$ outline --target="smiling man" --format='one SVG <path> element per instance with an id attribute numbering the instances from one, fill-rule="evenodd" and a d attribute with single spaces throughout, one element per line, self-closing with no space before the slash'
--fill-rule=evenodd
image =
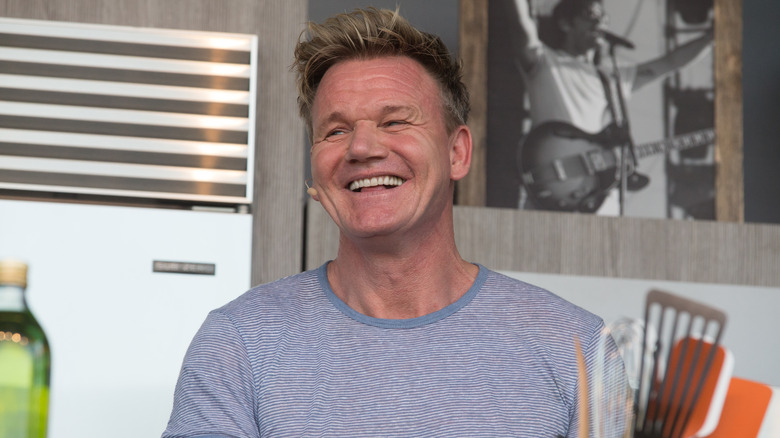
<path id="1" fill-rule="evenodd" d="M 307 37 L 296 48 L 300 111 L 310 133 L 314 200 L 319 201 L 340 229 L 338 257 L 317 269 L 254 288 L 236 300 L 210 313 L 187 353 L 177 387 L 173 413 L 164 437 L 222 437 L 309 436 L 326 437 L 577 436 L 580 417 L 578 362 L 574 341 L 581 342 L 587 371 L 592 378 L 599 357 L 607 357 L 605 368 L 622 376 L 623 368 L 610 337 L 602 337 L 602 320 L 538 287 L 514 280 L 463 259 L 456 248 L 453 227 L 453 194 L 455 182 L 468 174 L 473 143 L 466 122 L 469 106 L 460 68 L 437 37 L 417 30 L 393 11 L 369 9 L 336 16 L 321 24 L 309 24 Z M 608 393 L 626 389 L 625 380 L 615 387 L 601 388 Z"/>
<path id="2" fill-rule="evenodd" d="M 478 267 L 463 260 L 455 248 L 452 230 L 452 199 L 454 183 L 468 172 L 472 148 L 469 130 L 463 123 L 448 129 L 439 85 L 420 63 L 408 57 L 380 55 L 371 58 L 344 60 L 328 69 L 320 82 L 311 108 L 313 145 L 311 151 L 312 173 L 318 200 L 338 225 L 342 235 L 337 258 L 328 265 L 328 277 L 335 294 L 355 310 L 370 316 L 382 318 L 413 318 L 436 311 L 454 302 L 469 289 L 477 275 Z M 419 290 L 433 290 L 439 293 L 423 294 Z"/>

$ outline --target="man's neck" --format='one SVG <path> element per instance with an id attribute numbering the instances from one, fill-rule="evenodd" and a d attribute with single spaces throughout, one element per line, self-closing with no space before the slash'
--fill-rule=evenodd
<path id="1" fill-rule="evenodd" d="M 328 279 L 335 294 L 356 311 L 372 317 L 391 319 L 407 319 L 425 315 L 439 310 L 456 301 L 468 291 L 476 278 L 478 267 L 463 260 L 455 247 L 454 239 L 441 236 L 430 236 L 404 245 L 361 247 L 353 244 L 343 237 L 337 258 L 328 265 Z"/>

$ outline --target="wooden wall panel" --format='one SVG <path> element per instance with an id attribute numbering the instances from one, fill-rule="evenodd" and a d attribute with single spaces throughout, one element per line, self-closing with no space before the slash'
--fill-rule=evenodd
<path id="1" fill-rule="evenodd" d="M 458 248 L 466 260 L 481 263 L 493 269 L 526 272 L 656 280 L 780 287 L 780 225 L 608 217 L 582 214 L 455 206 L 455 231 Z M 335 256 L 338 245 L 338 230 L 322 208 L 310 200 L 307 224 L 307 268 L 313 268 Z"/>
<path id="2" fill-rule="evenodd" d="M 258 34 L 259 38 L 259 78 L 256 133 L 256 167 L 253 212 L 253 255 L 252 284 L 268 281 L 300 271 L 302 262 L 303 194 L 301 188 L 304 177 L 304 131 L 297 115 L 294 75 L 290 71 L 293 48 L 306 18 L 307 0 L 4 0 L 0 0 L 0 16 L 6 17 L 165 28 Z"/>
<path id="3" fill-rule="evenodd" d="M 742 0 L 716 0 L 714 4 L 715 27 L 714 59 L 715 65 L 714 72 L 716 89 L 715 98 L 716 158 L 715 193 L 715 217 L 719 221 L 744 222 L 743 134 L 742 65 Z"/>
<path id="4" fill-rule="evenodd" d="M 458 182 L 456 192 L 456 197 L 458 205 L 486 206 L 487 128 L 487 75 L 488 5 L 487 0 L 461 0 L 459 4 L 459 24 L 460 32 L 459 43 L 460 57 L 469 64 L 464 66 L 464 81 L 470 92 L 471 111 L 468 124 L 472 134 L 473 146 L 471 171 L 464 179 Z"/>

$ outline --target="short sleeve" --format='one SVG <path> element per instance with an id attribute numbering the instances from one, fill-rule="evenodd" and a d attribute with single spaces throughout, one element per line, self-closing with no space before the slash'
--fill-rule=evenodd
<path id="1" fill-rule="evenodd" d="M 185 437 L 208 437 L 252 438 L 260 436 L 256 419 L 255 387 L 246 347 L 239 332 L 229 318 L 218 311 L 213 311 L 208 316 L 194 338 L 186 354 L 175 390 L 173 411 L 162 438 Z"/>

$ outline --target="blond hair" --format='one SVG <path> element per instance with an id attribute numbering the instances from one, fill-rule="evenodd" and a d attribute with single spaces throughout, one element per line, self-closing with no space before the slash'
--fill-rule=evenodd
<path id="1" fill-rule="evenodd" d="M 354 59 L 369 59 L 387 56 L 406 56 L 420 63 L 437 82 L 441 91 L 446 125 L 450 131 L 460 125 L 466 124 L 469 110 L 468 90 L 462 80 L 461 64 L 454 59 L 438 36 L 418 30 L 395 11 L 370 7 L 336 15 L 320 24 L 309 22 L 306 29 L 302 32 L 294 52 L 295 60 L 293 67 L 297 73 L 299 111 L 306 124 L 310 137 L 312 133 L 311 108 L 320 82 L 328 69 L 339 62 Z"/>

